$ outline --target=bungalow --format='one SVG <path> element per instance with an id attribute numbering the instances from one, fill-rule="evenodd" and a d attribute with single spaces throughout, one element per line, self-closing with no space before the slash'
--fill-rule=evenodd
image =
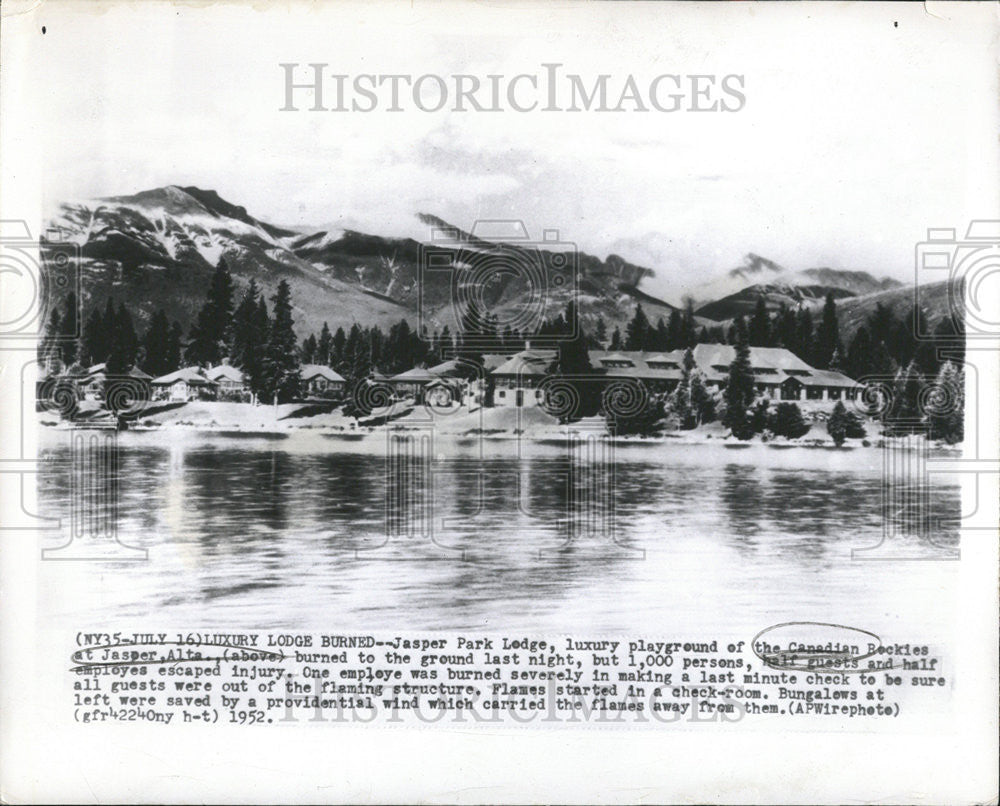
<path id="1" fill-rule="evenodd" d="M 87 400 L 103 400 L 109 375 L 106 369 L 106 363 L 99 363 L 88 368 L 81 374 L 73 376 L 80 398 Z M 151 381 L 151 376 L 137 367 L 132 367 L 125 375 L 143 382 Z M 111 375 L 113 379 L 121 376 Z"/>
<path id="2" fill-rule="evenodd" d="M 248 402 L 250 398 L 250 390 L 243 373 L 237 368 L 227 364 L 222 364 L 204 370 L 205 377 L 217 385 L 217 397 L 221 400 L 240 402 Z"/>
<path id="3" fill-rule="evenodd" d="M 442 377 L 424 367 L 416 367 L 391 377 L 384 382 L 392 387 L 397 396 L 412 396 L 416 398 L 421 397 L 424 386 Z"/>
<path id="4" fill-rule="evenodd" d="M 344 392 L 346 385 L 345 379 L 330 367 L 324 365 L 306 364 L 301 367 L 300 374 L 303 392 L 308 395 L 331 396 L 338 395 Z"/>
<path id="5" fill-rule="evenodd" d="M 86 369 L 83 374 L 76 378 L 77 387 L 81 398 L 87 400 L 99 400 L 103 398 L 103 394 L 107 377 L 106 367 L 106 363 L 99 363 L 91 366 Z"/>
<path id="6" fill-rule="evenodd" d="M 541 384 L 549 374 L 549 369 L 556 357 L 556 350 L 537 350 L 527 349 L 509 358 L 492 372 L 495 386 L 494 393 L 494 405 L 501 407 L 530 407 L 539 405 L 543 402 L 544 394 Z"/>
<path id="7" fill-rule="evenodd" d="M 198 367 L 187 367 L 154 379 L 150 382 L 155 400 L 163 400 L 187 402 L 191 400 L 212 400 L 216 398 L 218 384 L 208 379 Z"/>

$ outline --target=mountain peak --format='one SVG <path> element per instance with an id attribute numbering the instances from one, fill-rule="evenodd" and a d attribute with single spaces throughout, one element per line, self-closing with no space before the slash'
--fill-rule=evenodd
<path id="1" fill-rule="evenodd" d="M 748 275 L 758 275 L 767 272 L 771 272 L 775 274 L 782 274 L 785 270 L 783 267 L 771 260 L 749 251 L 744 257 L 742 265 L 732 269 L 729 273 L 731 277 L 744 277 Z"/>

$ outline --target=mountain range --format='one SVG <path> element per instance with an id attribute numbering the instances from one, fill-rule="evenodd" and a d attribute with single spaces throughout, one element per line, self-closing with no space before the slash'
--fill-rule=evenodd
<path id="1" fill-rule="evenodd" d="M 281 278 L 290 284 L 296 329 L 301 337 L 320 330 L 323 322 L 347 328 L 353 323 L 388 325 L 404 317 L 414 325 L 421 320 L 429 329 L 458 328 L 462 301 L 478 300 L 504 323 L 528 332 L 539 319 L 563 311 L 568 300 L 575 297 L 585 328 L 603 316 L 610 330 L 627 322 L 639 301 L 652 321 L 668 316 L 675 307 L 643 290 L 642 284 L 654 271 L 613 254 L 603 259 L 581 252 L 574 255 L 547 241 L 512 240 L 463 231 L 430 214 L 417 214 L 428 233 L 427 241 L 379 236 L 352 230 L 305 231 L 266 223 L 212 191 L 191 187 L 167 186 L 130 195 L 62 203 L 48 225 L 78 247 L 85 309 L 103 305 L 107 296 L 126 304 L 143 325 L 158 306 L 187 328 L 203 302 L 209 279 L 220 259 L 225 258 L 235 282 L 237 300 L 252 277 L 271 296 Z M 743 264 L 712 281 L 689 290 L 701 324 L 724 322 L 751 311 L 761 295 L 769 307 L 821 304 L 828 291 L 844 303 L 894 291 L 912 295 L 900 282 L 864 272 L 816 268 L 792 271 L 756 254 L 748 254 Z"/>
<path id="2" fill-rule="evenodd" d="M 221 258 L 226 259 L 239 295 L 252 278 L 271 295 L 281 278 L 290 284 L 296 328 L 301 335 L 319 330 L 323 322 L 347 328 L 354 322 L 386 325 L 402 319 L 425 322 L 431 330 L 447 325 L 454 332 L 465 301 L 478 299 L 504 323 L 529 331 L 537 319 L 561 313 L 570 298 L 577 298 L 585 326 L 602 316 L 612 324 L 624 321 L 640 300 L 653 318 L 668 315 L 673 306 L 638 289 L 641 280 L 652 272 L 612 254 L 605 260 L 583 253 L 576 254 L 576 273 L 569 253 L 543 242 L 498 241 L 476 237 L 425 213 L 418 216 L 429 232 L 426 245 L 410 238 L 388 238 L 350 230 L 303 232 L 263 222 L 211 191 L 192 187 L 169 186 L 132 195 L 62 203 L 48 226 L 78 247 L 86 308 L 102 304 L 108 296 L 125 303 L 144 322 L 157 307 L 164 307 L 169 318 L 190 324 L 203 300 L 212 273 Z M 437 261 L 430 267 L 420 261 L 428 248 L 433 250 Z M 439 241 L 431 237 L 435 231 L 445 236 Z"/>
<path id="3" fill-rule="evenodd" d="M 800 305 L 824 300 L 828 293 L 839 299 L 869 295 L 902 287 L 902 282 L 888 278 L 877 279 L 867 271 L 849 271 L 826 268 L 813 268 L 791 271 L 768 259 L 749 252 L 745 257 L 742 265 L 732 269 L 719 278 L 691 289 L 688 294 L 694 299 L 697 314 L 705 318 L 720 321 L 751 314 L 759 298 L 763 297 L 768 310 L 775 310 L 782 304 L 794 308 Z"/>

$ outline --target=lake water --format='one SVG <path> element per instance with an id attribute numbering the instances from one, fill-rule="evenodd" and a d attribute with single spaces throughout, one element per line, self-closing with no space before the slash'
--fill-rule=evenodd
<path id="1" fill-rule="evenodd" d="M 117 437 L 119 502 L 113 517 L 120 542 L 149 550 L 146 562 L 41 562 L 38 587 L 45 609 L 83 628 L 115 621 L 188 628 L 358 630 L 493 630 L 507 632 L 599 634 L 715 635 L 720 621 L 749 637 L 770 624 L 793 620 L 831 621 L 874 630 L 886 639 L 905 640 L 935 624 L 947 634 L 955 567 L 913 529 L 906 501 L 886 514 L 898 531 L 880 553 L 894 550 L 925 561 L 852 558 L 852 552 L 883 540 L 882 451 L 873 448 L 844 451 L 703 445 L 628 445 L 590 450 L 500 440 L 389 444 L 384 434 L 353 442 L 301 431 L 279 441 L 178 432 L 155 434 L 127 433 Z M 81 461 L 68 432 L 46 433 L 44 470 L 39 477 L 39 511 L 64 523 L 45 537 L 49 548 L 67 542 L 74 488 L 85 493 L 95 470 Z M 959 516 L 959 488 L 942 485 L 923 492 L 935 517 Z M 954 529 L 934 527 L 934 541 L 953 548 L 958 541 Z"/>

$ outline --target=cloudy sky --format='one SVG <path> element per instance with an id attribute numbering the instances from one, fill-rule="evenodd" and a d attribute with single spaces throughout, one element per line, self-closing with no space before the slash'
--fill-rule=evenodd
<path id="1" fill-rule="evenodd" d="M 479 218 L 522 218 L 533 236 L 548 227 L 601 258 L 613 252 L 656 270 L 648 289 L 667 296 L 737 265 L 747 251 L 765 255 L 791 268 L 822 266 L 869 270 L 878 275 L 912 277 L 914 245 L 929 227 L 955 226 L 1000 212 L 996 182 L 997 92 L 983 12 L 991 8 L 892 4 L 767 5 L 572 4 L 276 4 L 265 11 L 219 5 L 141 4 L 131 9 L 56 2 L 45 8 L 29 80 L 41 122 L 38 135 L 48 201 L 118 195 L 173 183 L 211 188 L 263 220 L 302 227 L 328 224 L 425 237 L 415 212 L 430 212 L 466 229 Z M 642 86 L 661 73 L 744 75 L 745 107 L 736 113 L 456 112 L 284 112 L 283 63 L 328 63 L 330 74 L 540 74 L 547 62 L 589 80 L 606 73 L 616 87 L 631 73 Z"/>

